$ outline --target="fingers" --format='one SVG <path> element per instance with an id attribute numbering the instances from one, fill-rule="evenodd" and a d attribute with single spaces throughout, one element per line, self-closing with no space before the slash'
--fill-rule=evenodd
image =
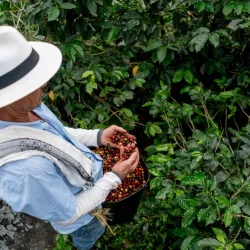
<path id="1" fill-rule="evenodd" d="M 126 133 L 127 131 L 121 127 L 114 125 L 111 126 L 115 131 L 116 132 Z"/>
<path id="2" fill-rule="evenodd" d="M 124 152 L 124 147 L 122 145 L 120 148 L 120 161 L 122 161 L 122 159 Z"/>
<path id="3" fill-rule="evenodd" d="M 110 147 L 114 148 L 119 149 L 122 147 L 114 143 L 111 142 L 107 143 L 111 146 Z"/>
<path id="4" fill-rule="evenodd" d="M 130 134 L 126 134 L 129 135 L 127 136 L 133 139 L 134 140 L 136 140 L 136 136 Z"/>
<path id="5" fill-rule="evenodd" d="M 127 163 L 125 164 L 129 166 L 129 167 L 133 165 L 137 158 L 138 152 L 134 151 L 136 152 L 133 152 L 129 158 L 125 161 Z"/>
<path id="6" fill-rule="evenodd" d="M 133 171 L 135 170 L 139 163 L 140 155 L 137 147 L 135 151 L 137 154 L 137 156 L 134 163 L 132 164 L 130 170 Z"/>

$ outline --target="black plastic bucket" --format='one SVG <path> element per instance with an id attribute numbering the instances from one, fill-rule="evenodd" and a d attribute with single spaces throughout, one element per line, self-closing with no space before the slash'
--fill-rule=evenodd
<path id="1" fill-rule="evenodd" d="M 127 223 L 133 220 L 137 212 L 143 192 L 148 183 L 149 179 L 149 173 L 147 168 L 145 164 L 142 164 L 142 165 L 144 169 L 144 178 L 146 182 L 145 183 L 143 187 L 136 192 L 125 198 L 117 202 L 105 202 L 102 204 L 104 208 L 110 208 L 110 212 L 112 215 L 112 221 L 107 222 L 112 225 L 116 224 L 120 224 Z"/>

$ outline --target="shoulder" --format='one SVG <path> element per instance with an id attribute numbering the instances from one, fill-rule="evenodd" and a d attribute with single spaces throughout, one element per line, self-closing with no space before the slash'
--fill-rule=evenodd
<path id="1" fill-rule="evenodd" d="M 5 175 L 15 175 L 19 176 L 19 178 L 26 175 L 33 175 L 47 173 L 54 173 L 58 172 L 56 167 L 51 161 L 44 157 L 40 156 L 33 156 L 27 159 L 20 160 L 9 162 L 0 167 L 0 179 Z"/>

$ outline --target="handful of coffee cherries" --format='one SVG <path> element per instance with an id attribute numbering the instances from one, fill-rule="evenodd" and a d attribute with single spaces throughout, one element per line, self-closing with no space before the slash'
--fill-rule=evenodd
<path id="1" fill-rule="evenodd" d="M 95 150 L 95 153 L 99 154 L 104 160 L 104 173 L 112 171 L 113 166 L 120 160 L 125 160 L 129 158 L 133 152 L 136 146 L 129 146 L 132 145 L 136 145 L 135 140 L 128 136 L 128 134 L 124 133 L 117 132 L 116 135 L 112 136 L 108 139 L 111 143 L 124 147 L 124 152 L 121 159 L 120 153 L 120 149 L 116 148 L 113 148 L 109 146 L 103 146 Z M 111 191 L 109 195 L 107 196 L 106 201 L 111 202 L 115 202 L 120 201 L 131 195 L 141 189 L 145 185 L 144 174 L 144 169 L 140 160 L 139 163 L 135 170 L 127 175 L 127 176 L 117 188 Z"/>

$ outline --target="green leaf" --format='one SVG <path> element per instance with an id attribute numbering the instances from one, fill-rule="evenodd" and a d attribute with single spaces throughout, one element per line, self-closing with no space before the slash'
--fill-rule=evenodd
<path id="1" fill-rule="evenodd" d="M 210 190 L 210 191 L 214 191 L 216 189 L 217 185 L 216 177 L 214 176 L 213 176 L 211 185 Z"/>
<path id="2" fill-rule="evenodd" d="M 164 178 L 162 177 L 157 177 L 153 178 L 150 182 L 150 189 L 160 188 L 162 186 L 162 182 Z"/>
<path id="3" fill-rule="evenodd" d="M 249 145 L 250 145 L 250 139 L 244 136 L 239 136 L 239 139 L 245 143 Z"/>
<path id="4" fill-rule="evenodd" d="M 153 155 L 149 156 L 146 160 L 147 161 L 151 161 L 155 163 L 165 163 L 169 161 L 171 159 L 170 156 L 166 155 Z"/>
<path id="5" fill-rule="evenodd" d="M 140 21 L 135 19 L 133 19 L 129 20 L 126 24 L 127 31 L 128 30 L 132 30 L 132 29 L 140 24 Z"/>
<path id="6" fill-rule="evenodd" d="M 232 245 L 237 249 L 245 249 L 244 246 L 238 243 L 236 243 Z"/>
<path id="7" fill-rule="evenodd" d="M 153 136 L 155 136 L 156 132 L 158 134 L 160 134 L 162 133 L 162 129 L 157 125 L 155 124 L 151 124 L 149 127 L 149 133 Z"/>
<path id="8" fill-rule="evenodd" d="M 224 15 L 228 15 L 233 11 L 234 7 L 234 2 L 230 2 L 226 4 L 223 9 L 223 13 Z"/>
<path id="9" fill-rule="evenodd" d="M 232 208 L 230 207 L 228 207 L 224 215 L 223 221 L 226 227 L 230 226 L 232 222 L 233 217 L 232 212 Z"/>
<path id="10" fill-rule="evenodd" d="M 48 11 L 48 21 L 52 21 L 56 20 L 60 13 L 60 10 L 56 7 L 51 7 Z"/>
<path id="11" fill-rule="evenodd" d="M 117 29 L 115 28 L 111 28 L 107 35 L 106 40 L 107 43 L 111 43 L 114 39 L 115 40 L 117 33 Z"/>
<path id="12" fill-rule="evenodd" d="M 187 210 L 184 214 L 182 221 L 182 227 L 184 227 L 184 228 L 190 225 L 193 221 L 197 214 L 197 210 L 195 209 L 189 209 L 191 210 Z"/>
<path id="13" fill-rule="evenodd" d="M 198 4 L 197 2 L 195 6 L 199 13 L 203 11 L 205 7 L 205 3 L 203 2 L 198 2 Z"/>
<path id="14" fill-rule="evenodd" d="M 68 103 L 64 108 L 68 114 L 72 112 L 74 108 L 74 106 Z"/>
<path id="15" fill-rule="evenodd" d="M 187 176 L 182 179 L 181 182 L 184 185 L 203 185 L 205 184 L 205 180 L 206 178 L 205 174 L 201 172 L 202 173 L 198 173 L 192 176 Z"/>
<path id="16" fill-rule="evenodd" d="M 158 199 L 165 199 L 167 194 L 172 191 L 172 188 L 171 187 L 168 187 L 164 188 L 158 192 L 155 198 Z"/>
<path id="17" fill-rule="evenodd" d="M 226 99 L 229 98 L 230 98 L 236 95 L 231 91 L 224 91 L 226 92 L 222 92 L 218 95 L 221 97 Z"/>
<path id="18" fill-rule="evenodd" d="M 160 42 L 153 40 L 154 41 L 150 41 L 147 43 L 147 47 L 143 50 L 147 52 L 150 51 L 151 51 L 160 47 L 161 47 L 162 44 Z"/>
<path id="19" fill-rule="evenodd" d="M 234 204 L 234 205 L 231 206 L 232 210 L 232 213 L 237 213 L 237 214 L 241 213 L 241 210 L 239 206 Z"/>
<path id="20" fill-rule="evenodd" d="M 248 123 L 246 127 L 246 130 L 249 135 L 250 133 L 250 124 Z"/>
<path id="21" fill-rule="evenodd" d="M 95 80 L 95 75 L 91 75 L 90 82 L 90 83 L 94 89 L 97 89 L 98 88 L 96 83 Z"/>
<path id="22" fill-rule="evenodd" d="M 182 113 L 185 118 L 189 118 L 194 114 L 194 110 L 192 106 L 188 104 L 184 103 L 183 102 Z"/>
<path id="23" fill-rule="evenodd" d="M 186 237 L 182 243 L 181 248 L 181 250 L 185 250 L 192 249 L 189 247 L 192 247 L 192 242 L 193 244 L 194 240 L 196 237 L 195 235 L 191 235 L 191 236 Z"/>
<path id="24" fill-rule="evenodd" d="M 179 70 L 175 72 L 173 80 L 174 83 L 180 82 L 183 78 L 184 76 L 184 70 L 183 69 L 179 69 Z"/>
<path id="25" fill-rule="evenodd" d="M 217 48 L 219 44 L 219 35 L 216 33 L 213 33 L 209 34 L 209 40 L 214 47 Z"/>
<path id="26" fill-rule="evenodd" d="M 97 12 L 96 14 L 97 10 L 97 4 L 92 0 L 87 0 L 87 7 L 91 15 L 96 16 L 97 16 Z"/>
<path id="27" fill-rule="evenodd" d="M 63 9 L 72 9 L 76 8 L 76 5 L 72 4 L 73 3 L 65 2 L 67 3 L 63 3 L 59 6 Z"/>
<path id="28" fill-rule="evenodd" d="M 132 117 L 133 115 L 132 111 L 131 110 L 126 108 L 123 108 L 119 111 L 122 113 L 123 113 L 128 117 Z"/>
<path id="29" fill-rule="evenodd" d="M 71 46 L 67 46 L 67 53 L 70 59 L 74 62 L 75 62 L 76 58 L 76 53 L 75 49 Z"/>
<path id="30" fill-rule="evenodd" d="M 190 42 L 190 45 L 194 45 L 194 47 L 197 53 L 198 52 L 205 46 L 205 45 L 208 39 L 208 34 L 206 33 L 201 33 L 199 34 L 193 38 Z"/>
<path id="31" fill-rule="evenodd" d="M 224 245 L 222 244 L 217 240 L 213 238 L 205 238 L 201 240 L 196 244 L 200 247 L 220 247 Z"/>
<path id="32" fill-rule="evenodd" d="M 242 5 L 238 3 L 237 2 L 235 6 L 234 6 L 236 14 L 239 15 L 241 15 L 243 9 L 243 5 Z"/>
<path id="33" fill-rule="evenodd" d="M 89 76 L 94 74 L 94 72 L 92 71 L 87 71 L 82 74 L 82 78 L 87 78 Z"/>
<path id="34" fill-rule="evenodd" d="M 169 147 L 170 148 L 173 146 L 170 144 L 161 144 L 157 146 L 156 149 L 156 150 L 161 152 L 162 151 L 169 151 Z"/>
<path id="35" fill-rule="evenodd" d="M 91 95 L 93 91 L 93 87 L 91 83 L 88 83 L 86 86 L 86 92 Z"/>
<path id="36" fill-rule="evenodd" d="M 218 228 L 214 228 L 213 226 L 213 230 L 217 238 L 220 242 L 222 242 L 221 239 L 221 238 L 226 239 L 227 239 L 227 234 L 226 236 L 225 232 Z M 224 240 L 223 244 L 225 242 Z"/>
<path id="37" fill-rule="evenodd" d="M 72 44 L 72 46 L 77 53 L 81 56 L 84 57 L 84 52 L 81 46 L 80 46 L 76 44 Z"/>
<path id="38" fill-rule="evenodd" d="M 214 208 L 210 206 L 208 207 L 200 210 L 197 217 L 198 217 L 198 221 L 204 220 L 206 221 L 206 225 L 212 224 L 216 221 L 217 217 L 217 210 Z"/>
<path id="39" fill-rule="evenodd" d="M 98 121 L 101 122 L 103 121 L 105 117 L 103 113 L 99 113 L 98 116 Z"/>
<path id="40" fill-rule="evenodd" d="M 167 48 L 165 45 L 164 47 L 160 47 L 157 52 L 157 56 L 158 60 L 160 63 L 165 59 L 167 52 Z"/>
<path id="41" fill-rule="evenodd" d="M 226 198 L 223 196 L 218 196 L 214 198 L 220 203 L 226 206 L 230 205 L 230 201 Z"/>
<path id="42" fill-rule="evenodd" d="M 189 83 L 190 84 L 192 84 L 193 80 L 194 76 L 193 78 L 193 73 L 191 71 L 187 70 L 186 71 L 185 69 L 184 74 L 185 81 Z"/>

